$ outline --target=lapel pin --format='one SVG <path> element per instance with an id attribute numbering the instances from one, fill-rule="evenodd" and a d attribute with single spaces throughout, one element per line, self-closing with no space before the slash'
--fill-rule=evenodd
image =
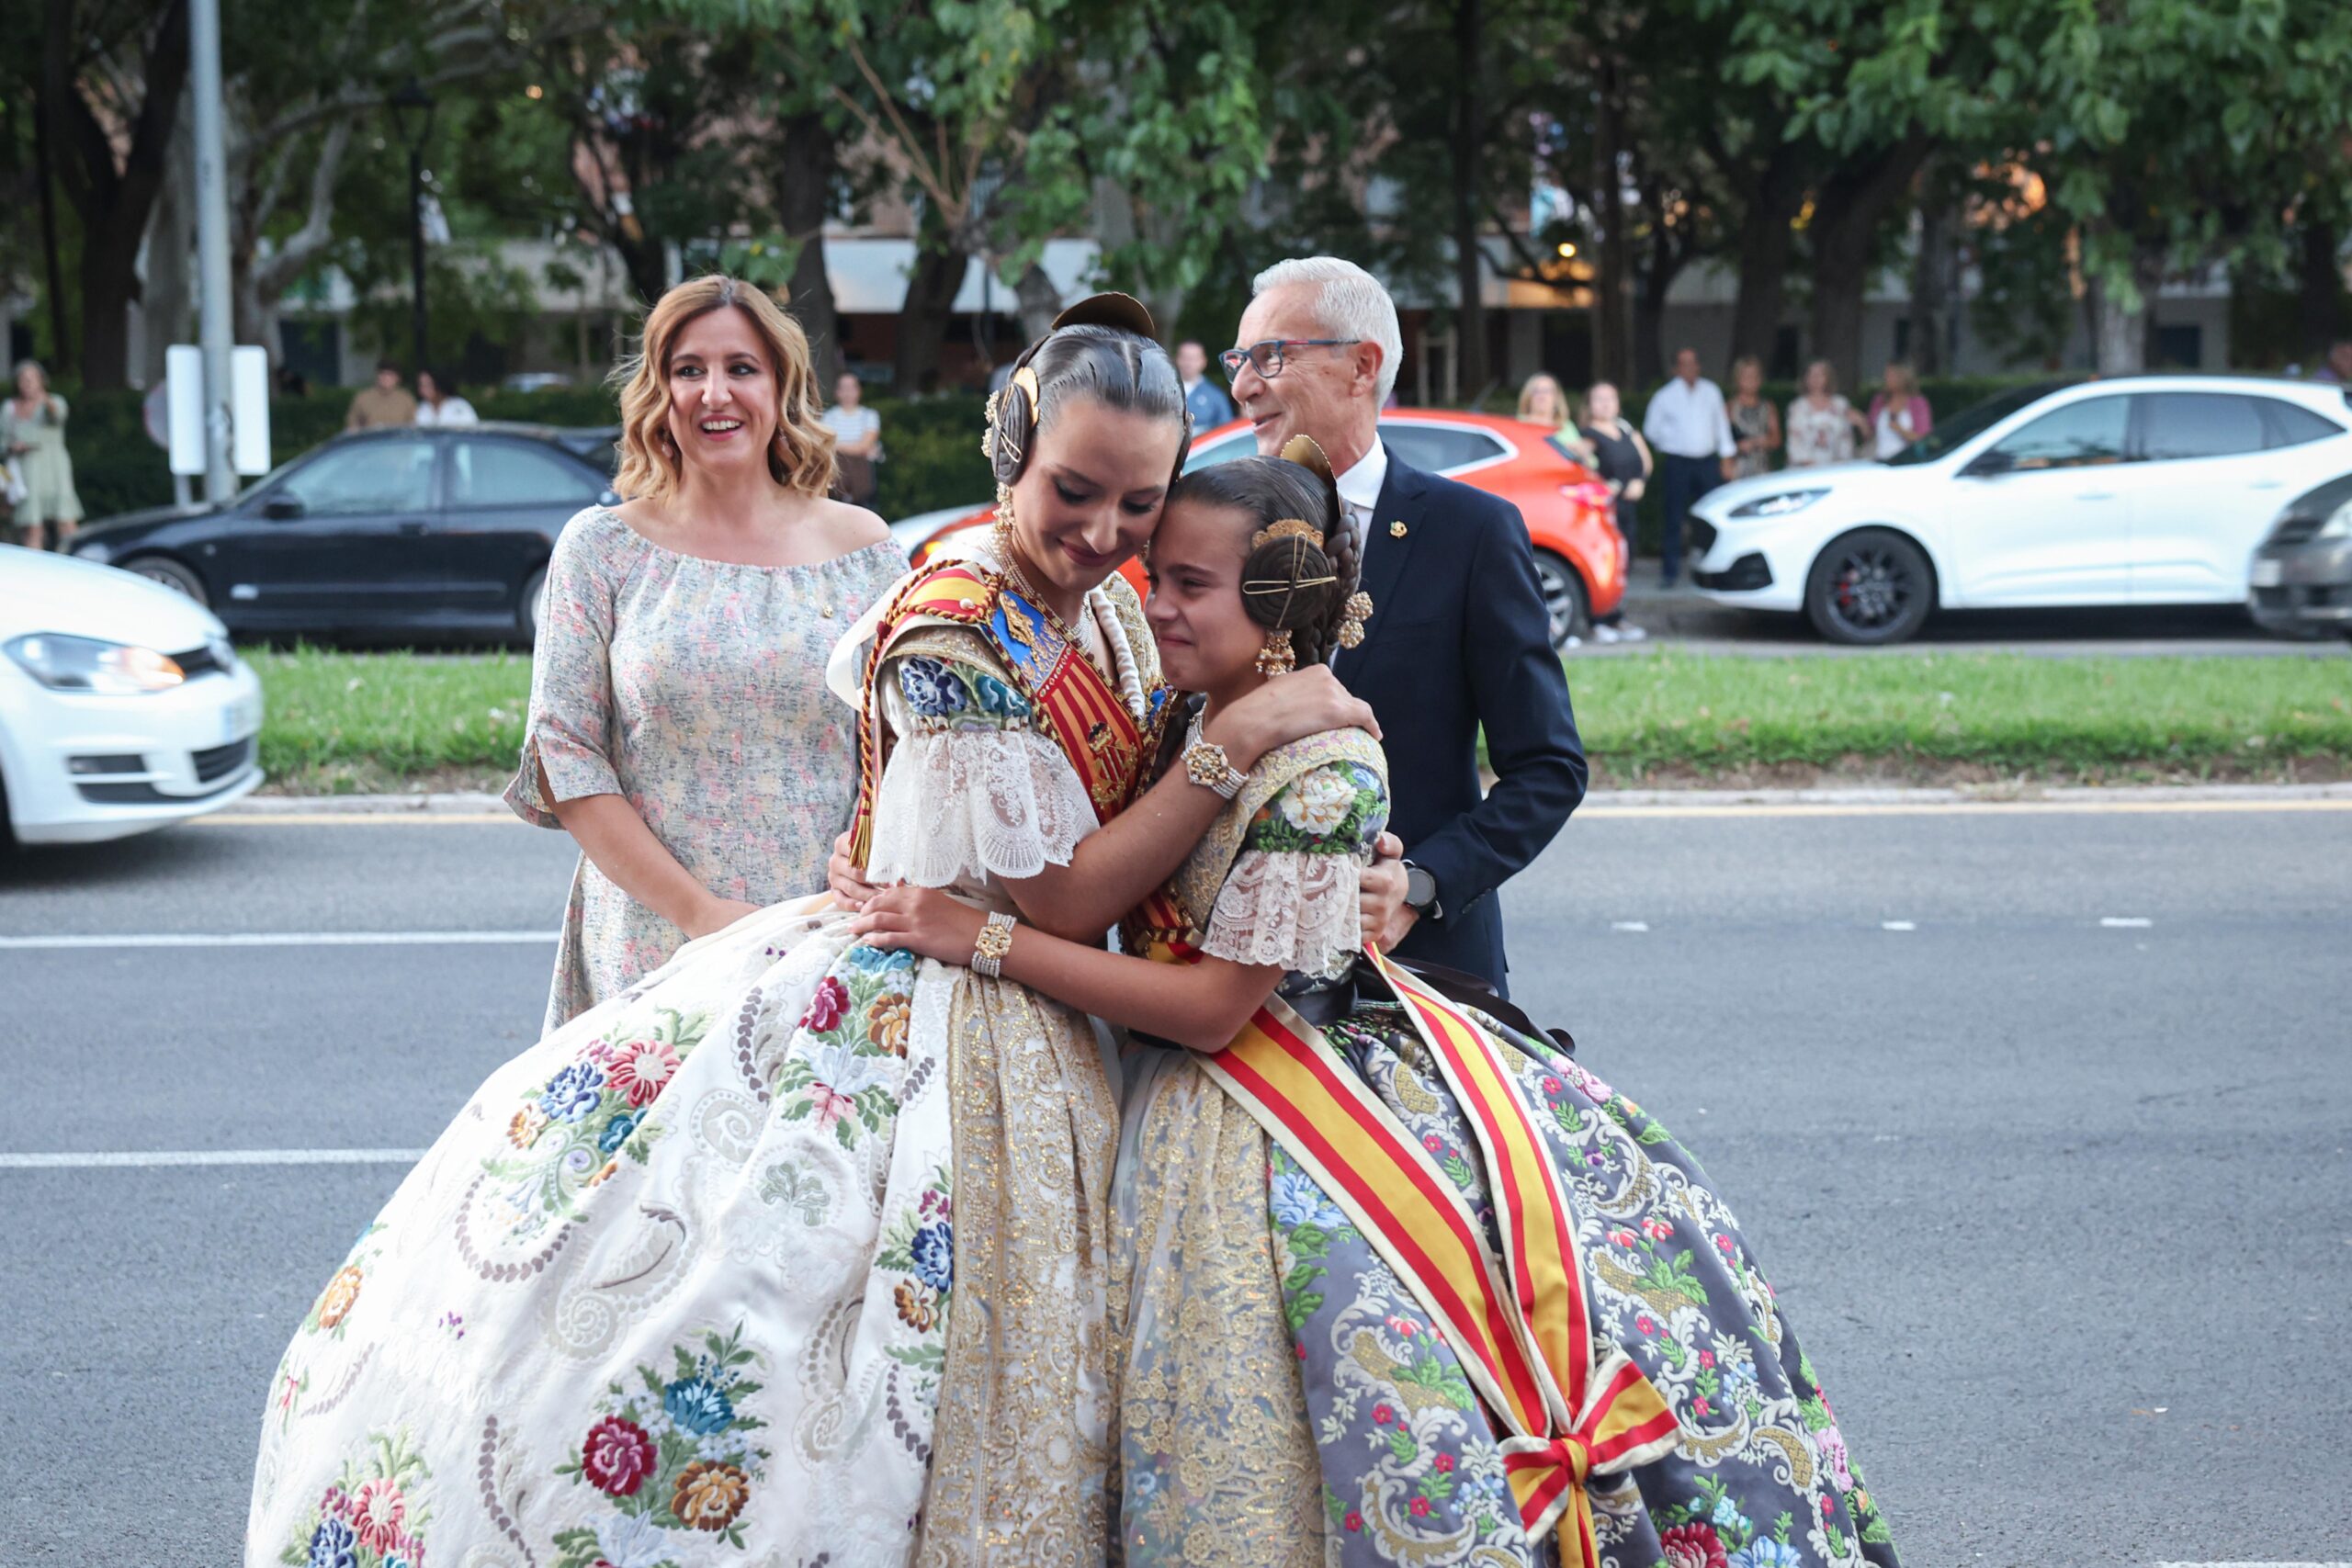
<path id="1" fill-rule="evenodd" d="M 1392 537 L 1402 538 L 1406 536 L 1408 531 L 1406 524 L 1400 520 L 1392 522 L 1388 528 Z"/>

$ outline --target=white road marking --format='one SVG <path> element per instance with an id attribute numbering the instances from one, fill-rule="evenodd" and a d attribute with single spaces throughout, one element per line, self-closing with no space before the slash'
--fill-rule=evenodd
<path id="1" fill-rule="evenodd" d="M 560 939 L 559 931 L 316 931 L 205 933 L 106 933 L 0 936 L 0 950 L 117 949 L 356 946 L 502 945 L 554 943 Z"/>
<path id="2" fill-rule="evenodd" d="M 1889 931 L 1903 932 L 1916 931 L 1917 928 L 1915 922 L 1907 920 L 1886 920 L 1882 922 L 1882 929 Z"/>
<path id="3" fill-rule="evenodd" d="M 2102 927 L 2108 929 L 2147 929 L 2153 926 L 2152 919 L 2141 917 L 2103 917 L 2099 922 Z"/>
<path id="4" fill-rule="evenodd" d="M 1611 927 L 1611 931 L 1640 933 L 1648 931 L 1650 928 L 1646 922 L 1637 921 L 1612 921 Z"/>
<path id="5" fill-rule="evenodd" d="M 0 1169 L 67 1169 L 257 1166 L 413 1165 L 427 1152 L 421 1149 L 254 1149 L 247 1150 L 139 1151 L 99 1151 L 44 1153 L 0 1153 Z"/>
<path id="6" fill-rule="evenodd" d="M 2338 1560 L 2326 1562 L 2162 1562 L 2153 1564 L 2151 1568 L 2352 1568 L 2352 1563 Z"/>

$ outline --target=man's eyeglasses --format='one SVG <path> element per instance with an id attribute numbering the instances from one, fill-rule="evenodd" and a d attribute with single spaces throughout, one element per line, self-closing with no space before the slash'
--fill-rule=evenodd
<path id="1" fill-rule="evenodd" d="M 1238 377 L 1245 364 L 1254 368 L 1261 378 L 1270 379 L 1279 376 L 1284 367 L 1286 350 L 1301 347 L 1331 346 L 1350 346 L 1363 341 L 1359 339 L 1276 339 L 1261 341 L 1243 348 L 1229 349 L 1217 355 L 1229 378 Z"/>

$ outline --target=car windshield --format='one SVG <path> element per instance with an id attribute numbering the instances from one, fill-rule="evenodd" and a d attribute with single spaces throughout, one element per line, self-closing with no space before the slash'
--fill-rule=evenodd
<path id="1" fill-rule="evenodd" d="M 1934 461 L 1979 434 L 2010 414 L 2067 384 L 2060 382 L 2044 382 L 1996 395 L 1971 406 L 1931 429 L 1885 462 L 1890 466 L 1909 466 Z"/>

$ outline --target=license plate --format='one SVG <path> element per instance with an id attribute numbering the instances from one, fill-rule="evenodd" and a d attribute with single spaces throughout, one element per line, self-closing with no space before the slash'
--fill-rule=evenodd
<path id="1" fill-rule="evenodd" d="M 258 728 L 261 713 L 261 701 L 259 693 L 243 695 L 221 711 L 221 745 L 231 744 L 250 735 Z"/>
<path id="2" fill-rule="evenodd" d="M 2274 558 L 2261 558 L 2252 562 L 2251 585 L 2256 588 L 2277 587 L 2282 583 L 2283 563 Z"/>

